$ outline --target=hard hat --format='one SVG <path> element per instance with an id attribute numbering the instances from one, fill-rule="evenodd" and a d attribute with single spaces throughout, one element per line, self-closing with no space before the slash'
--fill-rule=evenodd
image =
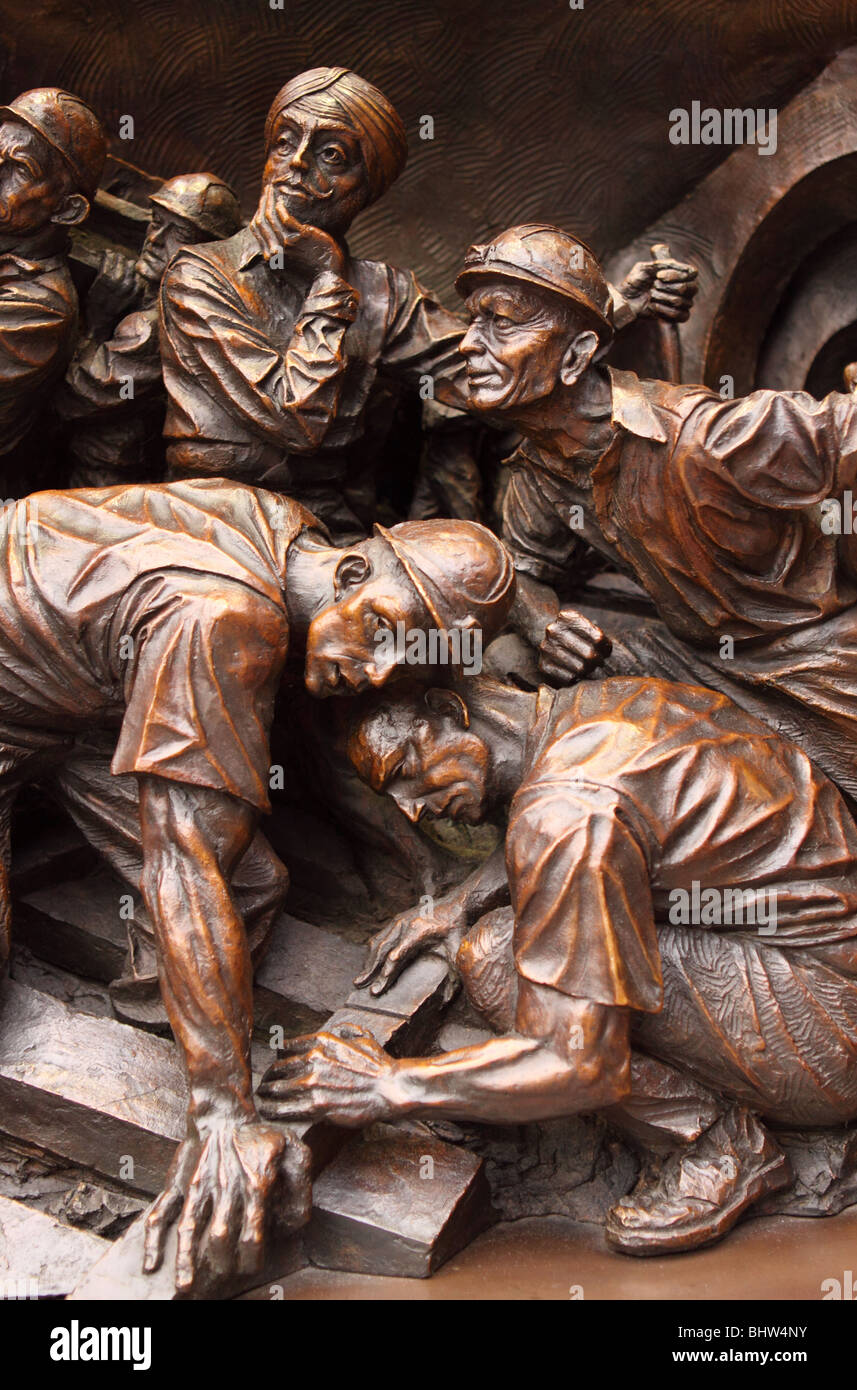
<path id="1" fill-rule="evenodd" d="M 11 118 L 22 122 L 42 137 L 63 159 L 75 176 L 76 190 L 92 200 L 101 176 L 107 152 L 107 140 L 102 124 L 91 108 L 79 98 L 63 90 L 55 88 L 37 88 L 23 93 L 7 106 L 0 107 L 0 120 Z"/>
<path id="2" fill-rule="evenodd" d="M 465 256 L 464 265 L 455 282 L 455 288 L 465 299 L 479 280 L 500 278 L 530 285 L 546 290 L 572 302 L 610 336 L 613 332 L 610 288 L 592 251 L 583 241 L 551 225 L 538 223 L 513 227 L 501 233 L 490 243 L 471 246 Z"/>
<path id="3" fill-rule="evenodd" d="M 515 594 L 515 572 L 510 554 L 500 540 L 486 527 L 472 521 L 439 519 L 402 522 L 389 529 L 376 523 L 375 533 L 386 541 L 402 566 L 438 629 L 481 627 L 485 643 L 490 641 L 504 625 Z"/>
<path id="4" fill-rule="evenodd" d="M 231 238 L 242 226 L 240 210 L 236 195 L 228 185 L 215 175 L 205 172 L 178 176 L 167 181 L 150 197 L 150 202 L 182 218 L 216 240 Z"/>

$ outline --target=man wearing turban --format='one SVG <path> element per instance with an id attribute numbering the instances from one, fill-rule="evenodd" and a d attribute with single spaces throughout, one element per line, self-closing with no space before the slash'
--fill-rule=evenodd
<path id="1" fill-rule="evenodd" d="M 249 226 L 224 242 L 184 248 L 171 264 L 161 290 L 163 372 L 170 401 L 165 428 L 172 477 L 224 475 L 289 493 L 311 507 L 339 540 L 365 535 L 372 506 L 358 517 L 345 498 L 366 470 L 367 442 L 385 381 L 419 387 L 432 378 L 438 414 L 447 406 L 464 408 L 463 365 L 457 350 L 465 325 L 436 302 L 407 271 L 350 256 L 343 238 L 356 215 L 383 195 L 403 169 L 407 153 L 406 133 L 396 110 L 377 88 L 344 67 L 307 70 L 286 84 L 275 99 L 265 123 L 266 160 L 260 204 Z M 656 311 L 684 316 L 694 287 L 686 280 L 670 307 L 658 300 L 655 269 L 650 267 L 651 296 L 641 295 L 625 316 Z M 456 514 L 475 515 L 476 467 L 470 459 L 471 486 L 458 482 Z M 457 456 L 452 471 L 469 470 Z"/>

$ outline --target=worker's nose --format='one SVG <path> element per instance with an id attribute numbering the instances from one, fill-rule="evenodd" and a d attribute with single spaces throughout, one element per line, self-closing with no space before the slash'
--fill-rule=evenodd
<path id="1" fill-rule="evenodd" d="M 479 354 L 483 349 L 483 344 L 476 329 L 475 324 L 471 323 L 460 342 L 459 347 L 459 352 L 465 356 Z"/>
<path id="2" fill-rule="evenodd" d="M 308 167 L 308 156 L 310 136 L 306 135 L 299 143 L 292 156 L 289 162 L 290 167 L 300 171 L 306 171 Z"/>

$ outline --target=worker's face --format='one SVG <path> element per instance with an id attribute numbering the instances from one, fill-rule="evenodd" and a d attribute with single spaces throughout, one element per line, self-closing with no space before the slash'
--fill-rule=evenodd
<path id="1" fill-rule="evenodd" d="M 404 573 L 381 542 L 369 540 L 345 553 L 337 568 L 335 580 L 335 601 L 315 616 L 308 627 L 305 684 L 312 694 L 321 697 L 337 694 L 347 694 L 383 685 L 399 667 L 394 641 L 384 640 L 385 634 L 397 634 L 397 623 L 404 622 L 406 630 L 421 629 L 430 621 L 421 600 Z"/>
<path id="2" fill-rule="evenodd" d="M 194 244 L 203 239 L 203 234 L 190 222 L 153 203 L 150 222 L 135 270 L 142 279 L 155 284 L 160 282 L 171 259 L 182 246 Z"/>
<path id="3" fill-rule="evenodd" d="M 471 323 L 458 348 L 466 359 L 466 380 L 471 403 L 478 410 L 495 411 L 528 404 L 548 396 L 556 387 L 573 332 L 562 306 L 550 295 L 522 289 L 499 280 L 486 284 L 473 292 L 466 301 Z"/>
<path id="4" fill-rule="evenodd" d="M 275 122 L 264 173 L 264 185 L 274 185 L 281 203 L 296 221 L 336 234 L 342 234 L 368 201 L 368 185 L 359 137 L 343 120 L 317 115 L 297 101 L 282 111 Z"/>
<path id="5" fill-rule="evenodd" d="M 408 701 L 390 720 L 367 731 L 366 742 L 371 760 L 369 781 L 375 790 L 389 794 L 409 820 L 416 823 L 425 815 L 431 818 L 447 817 L 470 824 L 478 823 L 484 817 L 490 752 L 484 741 L 448 714 L 436 713 Z"/>
<path id="6" fill-rule="evenodd" d="M 7 119 L 0 126 L 0 236 L 27 236 L 39 230 L 60 212 L 65 201 L 70 180 L 59 157 L 37 133 L 22 123 Z"/>

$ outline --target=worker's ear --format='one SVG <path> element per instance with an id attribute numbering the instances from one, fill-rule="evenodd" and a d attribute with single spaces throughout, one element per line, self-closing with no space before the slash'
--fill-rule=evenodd
<path id="1" fill-rule="evenodd" d="M 77 225 L 85 220 L 90 210 L 89 201 L 81 194 L 69 194 L 63 200 L 50 219 L 52 223 L 65 226 Z"/>
<path id="2" fill-rule="evenodd" d="M 580 378 L 590 364 L 598 349 L 599 343 L 598 336 L 593 330 L 584 330 L 573 337 L 567 348 L 560 365 L 560 379 L 564 385 L 571 386 Z"/>
<path id="3" fill-rule="evenodd" d="M 453 691 L 441 688 L 432 688 L 425 692 L 424 703 L 432 712 L 449 718 L 459 727 L 468 730 L 470 723 L 469 713 L 465 704 L 461 697 Z"/>
<path id="4" fill-rule="evenodd" d="M 368 559 L 358 551 L 351 551 L 344 554 L 337 564 L 334 575 L 334 593 L 337 601 L 341 598 L 344 592 L 365 582 L 371 574 L 371 565 Z"/>

